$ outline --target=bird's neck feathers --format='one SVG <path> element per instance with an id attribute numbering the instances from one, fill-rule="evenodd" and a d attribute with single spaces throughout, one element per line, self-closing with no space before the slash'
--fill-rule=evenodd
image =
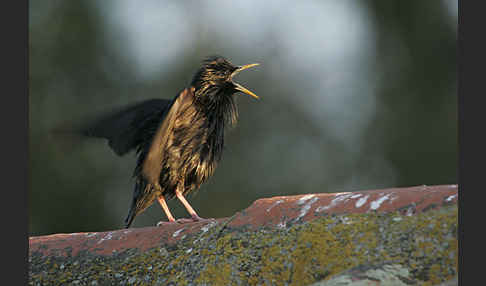
<path id="1" fill-rule="evenodd" d="M 226 127 L 232 127 L 237 123 L 238 112 L 236 103 L 233 94 L 224 93 L 220 90 L 213 89 L 211 92 L 203 94 L 198 94 L 198 90 L 195 89 L 193 101 L 197 111 L 201 115 L 205 118 L 205 124 L 207 132 L 206 142 L 210 146 L 212 156 L 214 156 L 215 162 L 219 161 L 221 158 L 224 142 L 224 136 Z"/>
<path id="2" fill-rule="evenodd" d="M 214 124 L 222 124 L 225 126 L 233 126 L 236 124 L 238 117 L 238 111 L 235 97 L 233 96 L 233 92 L 220 88 L 212 87 L 208 85 L 204 88 L 195 89 L 194 101 L 200 112 L 203 112 L 210 122 Z"/>

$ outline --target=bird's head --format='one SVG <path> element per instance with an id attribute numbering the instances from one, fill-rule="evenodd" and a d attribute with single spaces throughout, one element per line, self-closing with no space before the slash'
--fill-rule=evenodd
<path id="1" fill-rule="evenodd" d="M 196 97 L 203 98 L 203 97 L 230 96 L 237 92 L 242 92 L 255 98 L 258 99 L 259 97 L 244 87 L 240 84 L 233 81 L 233 77 L 243 70 L 260 64 L 251 64 L 240 66 L 235 66 L 221 56 L 212 56 L 203 61 L 202 66 L 195 75 L 192 81 L 192 85 L 195 89 Z"/>

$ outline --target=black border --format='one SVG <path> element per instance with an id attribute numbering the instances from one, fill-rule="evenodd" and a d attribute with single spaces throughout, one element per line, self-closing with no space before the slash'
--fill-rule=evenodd
<path id="1" fill-rule="evenodd" d="M 3 248 L 5 251 L 2 256 L 7 265 L 2 272 L 2 280 L 4 284 L 13 285 L 27 285 L 28 281 L 28 217 L 27 198 L 29 181 L 28 176 L 28 122 L 29 118 L 28 105 L 28 37 L 28 1 L 14 1 L 4 6 L 1 23 L 3 39 L 1 46 L 3 59 L 1 66 L 3 70 L 2 83 L 2 110 L 0 120 L 2 152 L 2 187 L 1 208 Z"/>
<path id="2" fill-rule="evenodd" d="M 465 278 L 463 274 L 463 225 L 464 195 L 463 196 L 464 188 L 464 150 L 464 100 L 463 61 L 463 36 L 462 32 L 463 28 L 463 2 L 458 0 L 458 12 L 457 35 L 457 69 L 458 83 L 457 87 L 458 105 L 457 104 L 458 112 L 458 165 L 458 240 L 458 252 L 457 256 L 458 262 L 458 281 L 459 285 L 466 285 L 464 280 Z"/>
<path id="3" fill-rule="evenodd" d="M 483 280 L 481 273 L 484 272 L 481 262 L 484 258 L 480 249 L 485 240 L 482 231 L 484 227 L 484 201 L 478 197 L 484 195 L 484 187 L 480 187 L 482 182 L 484 186 L 485 170 L 485 158 L 484 151 L 486 144 L 484 137 L 485 129 L 485 122 L 481 115 L 485 113 L 485 106 L 482 102 L 485 96 L 484 92 L 485 74 L 484 69 L 486 45 L 484 43 L 484 17 L 484 10 L 469 4 L 482 3 L 473 1 L 458 1 L 458 60 L 457 64 L 458 72 L 458 134 L 459 156 L 458 176 L 459 180 L 459 195 L 458 206 L 459 210 L 458 225 L 459 250 L 458 257 L 458 278 L 459 285 L 480 285 Z M 468 232 L 467 239 L 464 234 L 466 224 Z M 467 45 L 465 41 L 466 37 L 469 41 Z M 467 129 L 469 137 L 465 136 Z"/>

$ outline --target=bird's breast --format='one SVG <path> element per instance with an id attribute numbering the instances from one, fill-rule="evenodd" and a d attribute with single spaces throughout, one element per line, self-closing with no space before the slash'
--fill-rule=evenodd
<path id="1" fill-rule="evenodd" d="M 216 118 L 212 118 L 206 114 L 198 111 L 192 104 L 181 110 L 176 119 L 173 130 L 168 139 L 167 150 L 167 167 L 170 171 L 170 181 L 178 181 L 183 180 L 186 186 L 186 192 L 197 188 L 209 178 L 213 174 L 218 162 L 221 158 L 224 142 L 224 123 L 215 122 Z"/>

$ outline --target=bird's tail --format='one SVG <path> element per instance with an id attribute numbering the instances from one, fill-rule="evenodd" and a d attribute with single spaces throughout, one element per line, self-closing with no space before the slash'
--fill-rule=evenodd
<path id="1" fill-rule="evenodd" d="M 141 213 L 152 204 L 155 199 L 155 195 L 152 190 L 153 188 L 152 184 L 148 183 L 144 178 L 138 178 L 135 184 L 134 188 L 133 197 L 130 209 L 128 214 L 125 220 L 125 228 L 129 228 L 133 221 L 136 216 Z"/>
<path id="2" fill-rule="evenodd" d="M 130 208 L 129 214 L 128 215 L 125 220 L 125 228 L 129 228 L 133 221 L 136 215 L 133 209 L 134 208 Z"/>

